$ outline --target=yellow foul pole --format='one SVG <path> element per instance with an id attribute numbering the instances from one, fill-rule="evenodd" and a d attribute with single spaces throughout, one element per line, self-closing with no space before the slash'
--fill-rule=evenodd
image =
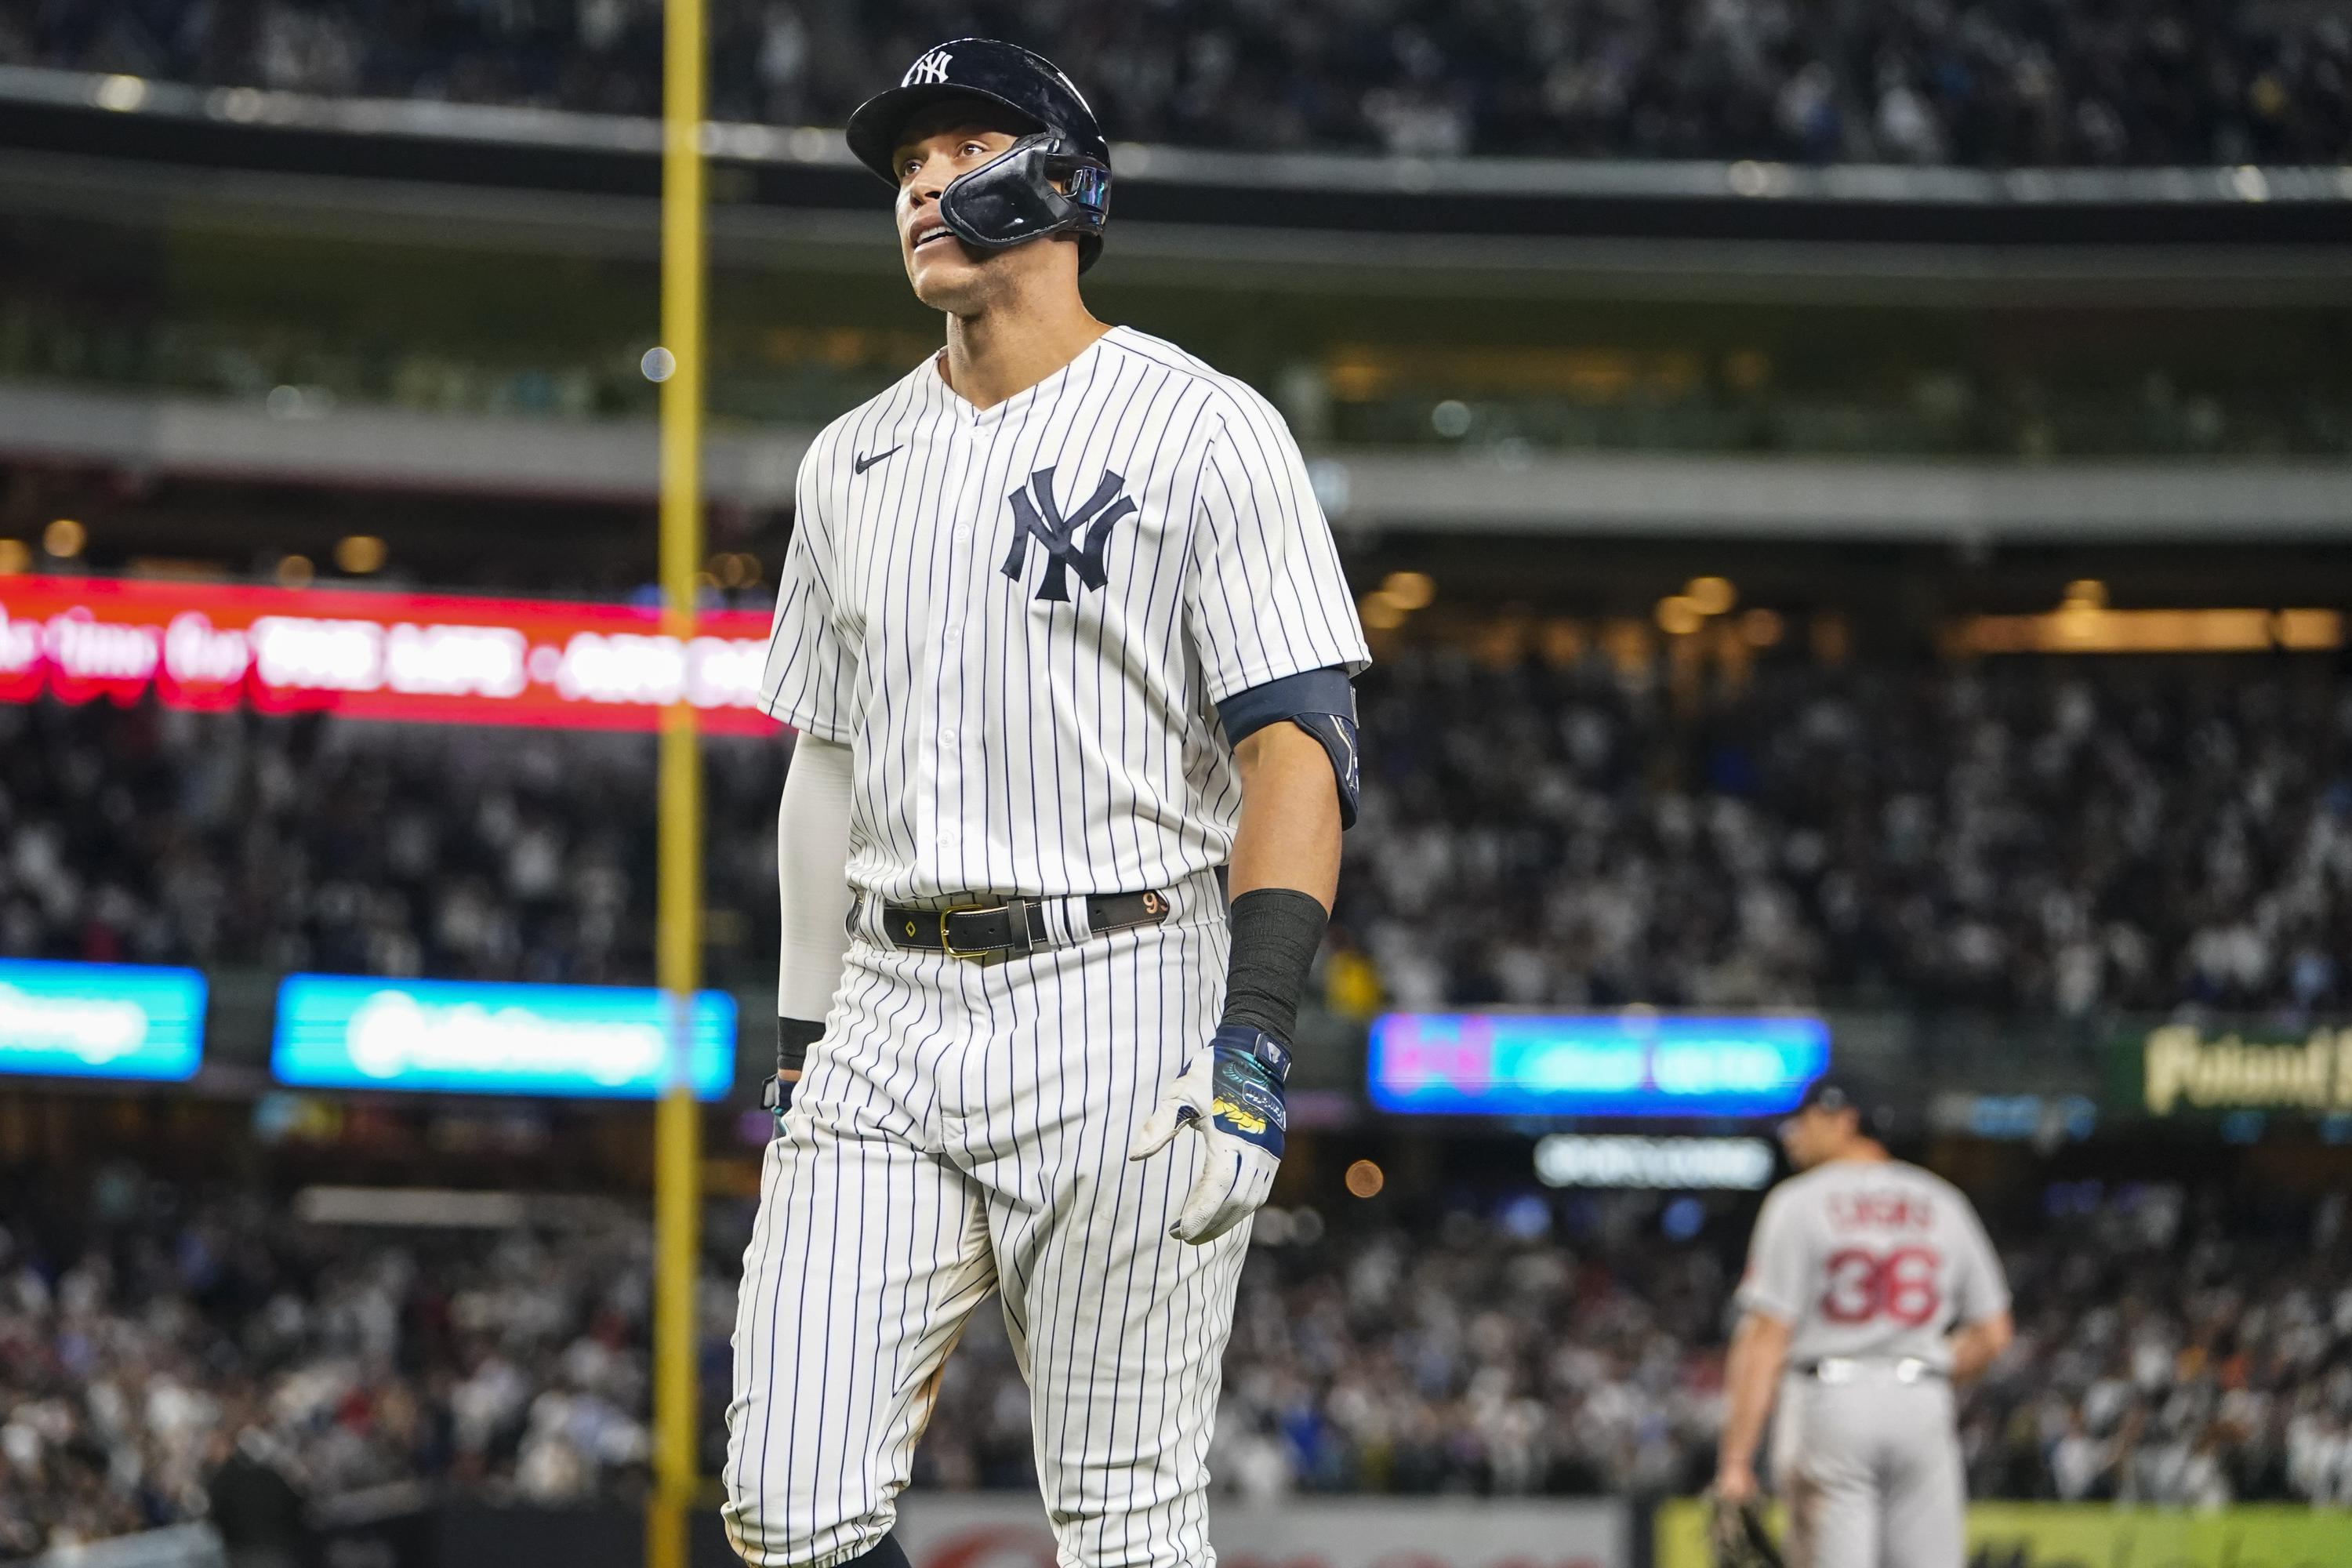
<path id="1" fill-rule="evenodd" d="M 670 1068 L 657 1108 L 656 1128 L 656 1276 L 654 1354 L 654 1488 L 647 1510 L 646 1568 L 688 1568 L 688 1518 L 698 1489 L 697 1327 L 699 1119 L 688 1069 L 691 999 L 700 982 L 701 765 L 694 710 L 682 700 L 665 710 L 660 736 L 656 958 L 659 984 L 669 995 Z M 692 635 L 702 542 L 700 454 L 704 391 L 704 169 L 700 140 L 705 98 L 705 0 L 666 0 L 660 333 L 669 372 L 660 383 L 660 567 L 666 634 L 682 642 Z"/>

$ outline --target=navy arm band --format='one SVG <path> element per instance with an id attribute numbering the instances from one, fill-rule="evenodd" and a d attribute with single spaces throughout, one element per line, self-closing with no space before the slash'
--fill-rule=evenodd
<path id="1" fill-rule="evenodd" d="M 1327 668 L 1280 678 L 1234 694 L 1218 705 L 1219 717 L 1230 744 L 1238 746 L 1248 735 L 1284 720 L 1297 724 L 1321 743 L 1333 767 L 1339 793 L 1342 829 L 1354 826 L 1361 785 L 1356 711 L 1352 684 L 1343 669 Z"/>

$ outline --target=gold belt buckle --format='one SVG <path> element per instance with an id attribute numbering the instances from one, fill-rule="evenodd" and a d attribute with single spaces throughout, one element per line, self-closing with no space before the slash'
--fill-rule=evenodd
<path id="1" fill-rule="evenodd" d="M 1003 911 L 1006 905 L 952 905 L 939 911 L 941 950 L 947 956 L 969 962 L 984 962 L 1002 950 L 996 946 L 961 951 L 953 945 L 949 934 L 949 918 L 957 914 Z"/>

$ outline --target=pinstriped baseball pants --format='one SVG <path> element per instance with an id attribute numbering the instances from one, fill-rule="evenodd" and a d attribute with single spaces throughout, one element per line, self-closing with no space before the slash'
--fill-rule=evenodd
<path id="1" fill-rule="evenodd" d="M 824 1568 L 864 1552 L 889 1529 L 949 1352 L 970 1315 L 995 1290 L 1032 1394 L 1036 1466 L 1064 1568 L 1213 1564 L 1205 1527 L 1206 1456 L 1248 1227 L 1196 1248 L 1167 1237 L 1201 1157 L 1192 1137 L 1144 1163 L 1126 1159 L 1133 1131 L 1215 1025 L 1229 942 L 1221 901 L 1180 894 L 1172 922 L 988 965 L 854 941 L 826 1027 L 768 1153 L 736 1320 L 724 1517 L 732 1543 L 757 1568 Z"/>

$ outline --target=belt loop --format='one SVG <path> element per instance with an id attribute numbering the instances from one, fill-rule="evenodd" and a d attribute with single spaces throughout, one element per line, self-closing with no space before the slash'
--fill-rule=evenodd
<path id="1" fill-rule="evenodd" d="M 876 945 L 887 947 L 891 945 L 887 934 L 882 929 L 882 918 L 886 901 L 877 893 L 861 892 L 854 900 L 851 914 L 851 929 L 853 936 Z"/>
<path id="2" fill-rule="evenodd" d="M 1040 935 L 1032 918 L 1033 912 L 1040 909 L 1041 900 L 1022 897 L 1014 897 L 1005 900 L 1009 937 L 1013 944 L 1013 952 L 1019 956 L 1031 956 L 1050 942 L 1050 931 Z"/>
<path id="3" fill-rule="evenodd" d="M 1057 947 L 1074 945 L 1092 934 L 1087 910 L 1088 899 L 1084 896 L 1063 896 L 1042 900 L 1045 915 L 1047 945 Z"/>

